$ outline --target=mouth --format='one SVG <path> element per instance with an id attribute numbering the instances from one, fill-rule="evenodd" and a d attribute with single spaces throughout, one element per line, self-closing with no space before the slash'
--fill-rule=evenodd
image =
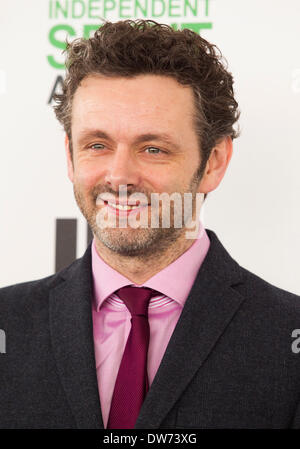
<path id="1" fill-rule="evenodd" d="M 141 204 L 141 203 L 133 205 L 130 205 L 126 203 L 122 204 L 123 203 L 105 201 L 104 199 L 104 204 L 115 209 L 123 211 L 127 211 L 137 209 L 143 207 L 148 206 L 148 204 Z"/>
<path id="2" fill-rule="evenodd" d="M 149 204 L 142 201 L 137 200 L 134 204 L 128 204 L 130 201 L 121 201 L 113 199 L 107 199 L 101 198 L 101 203 L 103 207 L 107 209 L 113 215 L 121 217 L 127 217 L 133 215 L 139 214 L 140 213 L 144 213 L 147 209 Z"/>

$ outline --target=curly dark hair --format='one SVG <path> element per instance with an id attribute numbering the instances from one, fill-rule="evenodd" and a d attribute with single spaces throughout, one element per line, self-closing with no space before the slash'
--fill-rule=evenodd
<path id="1" fill-rule="evenodd" d="M 201 153 L 201 165 L 198 171 L 199 177 L 201 177 L 212 149 L 222 138 L 229 136 L 233 139 L 239 136 L 240 132 L 232 127 L 239 117 L 238 104 L 234 98 L 232 74 L 227 71 L 227 62 L 216 45 L 210 43 L 198 34 L 188 29 L 176 30 L 165 24 L 161 24 L 151 20 L 124 20 L 113 23 L 105 21 L 90 39 L 78 38 L 67 44 L 66 73 L 62 93 L 54 96 L 56 103 L 54 108 L 57 119 L 61 122 L 71 142 L 71 112 L 73 96 L 81 81 L 87 76 L 93 74 L 100 74 L 113 77 L 134 77 L 141 74 L 158 74 L 172 77 L 183 85 L 188 85 L 193 89 L 196 110 L 195 119 L 195 129 L 199 138 L 199 146 Z"/>

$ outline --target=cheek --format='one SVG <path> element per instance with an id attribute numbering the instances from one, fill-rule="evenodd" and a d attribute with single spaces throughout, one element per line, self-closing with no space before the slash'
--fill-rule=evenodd
<path id="1" fill-rule="evenodd" d="M 85 190 L 89 190 L 100 183 L 101 183 L 101 172 L 102 172 L 99 168 L 95 168 L 95 166 L 92 166 L 88 164 L 84 164 L 84 165 L 77 166 L 75 172 L 75 182 L 81 189 Z"/>
<path id="2" fill-rule="evenodd" d="M 156 171 L 152 170 L 145 174 L 144 179 L 145 182 L 153 186 L 157 192 L 167 192 L 172 190 L 173 186 L 177 184 L 178 180 L 178 176 L 174 175 L 173 170 L 169 167 L 165 166 Z"/>
<path id="3" fill-rule="evenodd" d="M 181 173 L 177 173 L 175 177 L 171 170 L 170 171 L 166 170 L 166 172 L 160 176 L 160 178 L 156 180 L 155 185 L 157 189 L 158 192 L 164 192 L 168 193 L 179 192 L 181 191 L 183 186 L 184 186 L 184 180 L 180 174 Z"/>

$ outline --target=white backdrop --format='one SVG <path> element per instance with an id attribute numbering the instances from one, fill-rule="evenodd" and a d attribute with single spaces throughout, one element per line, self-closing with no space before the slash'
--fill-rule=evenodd
<path id="1" fill-rule="evenodd" d="M 218 46 L 228 61 L 235 80 L 236 97 L 242 112 L 240 123 L 242 134 L 234 143 L 234 153 L 225 177 L 217 190 L 209 194 L 202 215 L 205 227 L 214 230 L 231 255 L 243 266 L 275 285 L 300 295 L 299 266 L 300 240 L 300 175 L 299 121 L 300 113 L 300 1 L 294 0 L 190 0 L 190 4 L 198 6 L 197 16 L 190 15 L 183 18 L 185 0 L 148 0 L 148 4 L 154 3 L 156 12 L 165 7 L 166 13 L 160 17 L 146 16 L 160 22 L 181 24 L 186 22 L 209 23 L 211 27 L 201 31 L 201 35 Z M 51 56 L 59 64 L 64 60 L 49 38 L 49 33 L 57 24 L 69 25 L 79 37 L 85 25 L 102 23 L 98 19 L 87 16 L 104 15 L 103 5 L 113 8 L 105 18 L 112 20 L 134 16 L 135 0 L 62 0 L 60 4 L 70 7 L 56 19 L 53 11 L 55 0 L 0 0 L 0 142 L 1 146 L 0 193 L 1 230 L 0 235 L 0 286 L 47 276 L 54 272 L 55 248 L 55 223 L 57 218 L 78 218 L 77 257 L 82 256 L 86 246 L 86 224 L 76 205 L 71 184 L 67 177 L 64 149 L 64 134 L 47 102 L 57 77 L 64 74 L 63 70 L 52 66 L 46 56 Z M 65 33 L 58 32 L 53 36 L 62 41 Z M 75 14 L 81 18 L 69 18 L 73 5 Z"/>

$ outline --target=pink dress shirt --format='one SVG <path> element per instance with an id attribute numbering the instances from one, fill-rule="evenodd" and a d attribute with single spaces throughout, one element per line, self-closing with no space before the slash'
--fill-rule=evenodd
<path id="1" fill-rule="evenodd" d="M 127 285 L 137 285 L 105 263 L 97 251 L 93 239 L 92 246 L 92 269 L 94 292 L 94 301 L 92 301 L 92 309 L 94 344 L 98 386 L 104 426 L 106 429 L 112 396 L 117 375 L 131 326 L 131 315 L 123 301 L 114 294 L 116 290 Z M 162 293 L 152 298 L 149 305 L 148 314 L 150 333 L 147 368 L 150 388 L 170 339 L 201 265 L 209 249 L 210 241 L 202 224 L 200 221 L 199 235 L 190 248 L 173 262 L 157 273 L 140 286 L 152 288 Z"/>

